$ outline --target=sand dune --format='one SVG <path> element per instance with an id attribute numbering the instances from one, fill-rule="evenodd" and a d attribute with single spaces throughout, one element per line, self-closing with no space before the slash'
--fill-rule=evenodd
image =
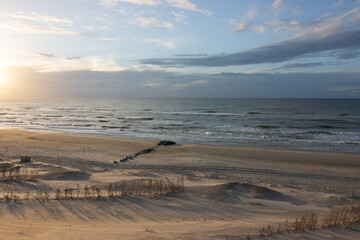
<path id="1" fill-rule="evenodd" d="M 320 221 L 330 210 L 339 206 L 358 205 L 360 201 L 360 154 L 329 153 L 251 148 L 221 147 L 198 145 L 157 146 L 153 152 L 139 155 L 125 162 L 119 163 L 120 159 L 149 148 L 156 146 L 156 142 L 79 136 L 66 134 L 42 133 L 27 132 L 18 130 L 0 130 L 0 239 L 237 239 L 245 238 L 249 233 L 254 239 L 261 228 L 301 216 L 306 213 L 315 212 Z M 308 239 L 357 239 L 359 230 L 357 225 L 350 228 L 337 228 L 329 230 L 313 230 L 302 233 Z M 300 235 L 292 232 L 273 235 L 272 239 L 292 239 Z M 32 156 L 32 163 L 19 163 L 20 156 Z"/>

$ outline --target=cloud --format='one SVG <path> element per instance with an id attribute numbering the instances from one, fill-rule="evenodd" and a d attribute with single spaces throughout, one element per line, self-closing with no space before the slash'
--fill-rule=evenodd
<path id="1" fill-rule="evenodd" d="M 25 52 L 22 54 L 28 55 L 32 55 L 39 56 L 47 58 L 56 58 L 56 56 L 54 54 L 41 52 L 35 51 L 31 51 L 33 52 Z"/>
<path id="2" fill-rule="evenodd" d="M 1 98 L 18 96 L 19 97 L 25 96 L 29 98 L 115 98 L 157 97 L 159 96 L 166 97 L 264 97 L 307 97 L 311 98 L 360 97 L 359 91 L 360 72 L 337 72 L 303 73 L 299 72 L 291 73 L 253 73 L 249 74 L 228 72 L 213 74 L 182 74 L 157 70 L 134 70 L 130 69 L 110 72 L 106 71 L 91 71 L 87 70 L 77 71 L 43 72 L 39 72 L 37 68 L 31 68 L 17 67 L 7 72 L 15 72 L 13 81 L 17 84 L 4 90 L 5 95 L 1 95 Z"/>
<path id="3" fill-rule="evenodd" d="M 52 34 L 71 35 L 75 35 L 79 34 L 78 32 L 70 30 L 52 26 L 46 26 L 35 24 L 29 24 L 17 23 L 13 24 L 5 23 L 0 23 L 0 28 L 6 29 L 14 32 L 21 33 L 43 34 Z"/>
<path id="4" fill-rule="evenodd" d="M 147 83 L 142 86 L 146 87 L 159 87 L 163 84 L 160 82 L 150 82 L 152 83 Z"/>
<path id="5" fill-rule="evenodd" d="M 279 19 L 277 18 L 272 20 L 266 21 L 261 25 L 254 27 L 254 30 L 263 33 L 266 31 L 275 31 L 273 32 L 287 31 L 296 32 L 298 35 L 303 34 L 325 34 L 339 30 L 348 28 L 356 28 L 360 23 L 360 5 L 350 10 L 339 15 L 337 15 L 334 13 L 328 13 L 321 16 L 317 18 L 302 22 L 295 19 Z"/>
<path id="6" fill-rule="evenodd" d="M 74 57 L 67 57 L 68 60 L 80 59 L 81 57 L 76 56 Z"/>
<path id="7" fill-rule="evenodd" d="M 301 63 L 287 64 L 282 67 L 284 69 L 301 68 L 309 68 L 313 67 L 322 66 L 324 65 L 324 63 L 318 62 L 312 62 L 308 63 Z"/>
<path id="8" fill-rule="evenodd" d="M 338 58 L 343 59 L 354 59 L 360 57 L 360 50 L 358 49 L 348 49 L 341 51 L 337 51 L 334 53 Z"/>
<path id="9" fill-rule="evenodd" d="M 187 0 L 165 0 L 167 4 L 173 7 L 180 8 L 180 9 L 194 11 L 209 15 L 210 17 L 213 13 L 212 12 L 208 10 L 204 10 L 198 9 L 196 5 L 192 3 Z"/>
<path id="10" fill-rule="evenodd" d="M 175 21 L 183 23 L 185 18 L 185 15 L 183 11 L 179 12 L 173 12 L 172 10 L 171 14 L 174 16 L 175 20 Z"/>
<path id="11" fill-rule="evenodd" d="M 90 56 L 80 57 L 76 56 L 63 58 L 64 57 L 57 57 L 53 54 L 51 54 L 40 52 L 19 52 L 18 60 L 17 65 L 30 67 L 35 68 L 39 72 L 52 72 L 79 71 L 103 71 L 105 72 L 122 71 L 128 68 L 122 66 L 117 63 L 115 58 L 111 56 Z M 41 56 L 42 58 L 37 57 Z"/>
<path id="12" fill-rule="evenodd" d="M 86 32 L 75 31 L 71 29 L 73 24 L 71 20 L 50 15 L 46 13 L 40 13 L 32 12 L 28 13 L 22 12 L 13 12 L 15 13 L 6 14 L 7 19 L 0 22 L 0 28 L 6 29 L 17 33 L 36 34 L 47 34 L 70 35 L 79 35 L 106 41 L 118 40 L 115 38 L 97 36 L 99 35 L 91 31 L 98 30 L 107 30 L 107 26 L 101 26 L 97 27 L 91 26 L 82 27 L 88 31 Z"/>
<path id="13" fill-rule="evenodd" d="M 288 4 L 283 2 L 283 0 L 275 0 L 272 4 L 272 8 L 275 16 L 278 17 L 282 12 L 286 12 L 291 14 L 298 13 L 300 8 L 298 7 L 300 6 L 292 5 Z"/>
<path id="14" fill-rule="evenodd" d="M 279 9 L 282 4 L 282 0 L 275 0 L 272 5 L 273 9 Z"/>
<path id="15" fill-rule="evenodd" d="M 32 20 L 38 22 L 55 23 L 59 23 L 71 25 L 72 23 L 72 21 L 68 19 L 59 18 L 45 13 L 40 13 L 32 12 L 28 13 L 22 12 L 14 12 L 16 13 L 11 13 L 7 15 L 10 16 L 10 17 L 19 19 Z"/>
<path id="16" fill-rule="evenodd" d="M 275 19 L 273 20 L 267 21 L 266 20 L 262 26 L 258 26 L 254 29 L 257 31 L 261 33 L 265 32 L 265 30 L 277 32 L 285 30 L 292 31 L 304 32 L 308 27 L 301 24 L 301 23 L 294 19 L 282 19 L 284 20 L 279 19 Z M 261 27 L 261 31 L 260 29 Z"/>
<path id="17" fill-rule="evenodd" d="M 116 41 L 117 39 L 117 38 L 103 37 L 98 37 L 99 40 L 108 41 Z"/>
<path id="18" fill-rule="evenodd" d="M 265 33 L 266 29 L 264 26 L 258 25 L 259 26 L 255 26 L 254 29 L 256 31 L 262 34 Z"/>
<path id="19" fill-rule="evenodd" d="M 187 88 L 191 86 L 198 85 L 206 84 L 209 81 L 203 80 L 194 80 L 194 81 L 182 83 L 174 84 L 170 86 L 173 88 Z"/>
<path id="20" fill-rule="evenodd" d="M 207 54 L 177 54 L 173 56 L 180 57 L 205 57 L 209 55 Z"/>
<path id="21" fill-rule="evenodd" d="M 250 25 L 251 23 L 257 15 L 258 14 L 257 11 L 253 10 L 249 11 L 243 16 L 241 23 L 237 23 L 234 19 L 230 19 L 229 22 L 229 24 L 234 25 L 236 25 L 236 28 L 231 32 L 234 33 L 238 33 L 249 30 L 250 29 Z"/>
<path id="22" fill-rule="evenodd" d="M 237 25 L 237 26 L 235 30 L 233 30 L 233 33 L 239 33 L 245 31 L 249 29 L 249 22 L 242 22 L 238 24 Z"/>
<path id="23" fill-rule="evenodd" d="M 344 3 L 343 4 L 343 0 L 339 0 L 334 4 L 333 3 L 332 7 L 337 8 L 337 7 L 341 7 Z"/>
<path id="24" fill-rule="evenodd" d="M 73 31 L 68 29 L 69 26 L 72 26 L 72 21 L 68 19 L 59 18 L 45 13 L 40 13 L 32 12 L 28 13 L 22 12 L 16 12 L 5 15 L 10 19 L 3 20 L 0 24 L 0 28 L 6 29 L 15 32 L 19 33 L 42 34 L 49 34 L 72 35 L 76 35 L 80 33 Z"/>
<path id="25" fill-rule="evenodd" d="M 122 2 L 134 4 L 139 5 L 148 5 L 152 6 L 159 5 L 161 2 L 158 0 L 100 0 L 100 4 L 106 7 L 112 7 L 116 5 L 117 3 Z"/>
<path id="26" fill-rule="evenodd" d="M 176 48 L 177 42 L 176 44 L 177 40 L 175 39 L 165 39 L 149 38 L 141 38 L 141 41 L 152 43 L 155 43 L 161 46 L 163 46 L 169 49 L 171 49 Z"/>
<path id="27" fill-rule="evenodd" d="M 360 93 L 360 85 L 356 85 L 358 86 L 340 86 L 328 88 L 327 90 L 341 92 L 356 93 Z"/>
<path id="28" fill-rule="evenodd" d="M 166 5 L 177 8 L 185 10 L 198 12 L 211 16 L 212 12 L 208 10 L 204 10 L 200 9 L 194 4 L 187 0 L 100 0 L 100 4 L 104 6 L 105 7 L 112 7 L 116 6 L 118 2 L 128 3 L 138 5 L 146 5 L 151 6 Z"/>
<path id="29" fill-rule="evenodd" d="M 136 18 L 130 18 L 126 21 L 131 24 L 137 25 L 143 28 L 156 27 L 169 29 L 173 29 L 174 27 L 174 26 L 171 22 L 165 21 L 160 20 L 156 18 L 134 17 Z"/>
<path id="30" fill-rule="evenodd" d="M 354 48 L 360 48 L 360 29 L 354 29 L 352 30 L 338 31 L 327 35 L 311 36 L 302 36 L 261 46 L 236 53 L 228 54 L 224 54 L 212 56 L 195 58 L 156 58 L 139 60 L 143 64 L 148 64 L 170 66 L 174 66 L 178 65 L 183 66 L 223 66 L 244 65 L 266 63 L 276 63 L 285 61 L 309 54 L 319 53 L 327 51 Z"/>

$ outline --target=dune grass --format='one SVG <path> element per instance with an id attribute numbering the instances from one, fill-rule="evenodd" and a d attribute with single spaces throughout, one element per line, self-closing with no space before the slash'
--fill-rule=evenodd
<path id="1" fill-rule="evenodd" d="M 38 169 L 34 168 L 22 167 L 16 166 L 18 167 L 8 168 L 4 168 L 0 170 L 0 181 L 9 180 L 21 180 L 26 181 L 30 180 L 39 179 L 40 177 L 40 175 Z"/>
<path id="2" fill-rule="evenodd" d="M 270 236 L 277 233 L 288 232 L 290 231 L 295 232 L 303 232 L 316 229 L 321 229 L 333 227 L 338 226 L 347 226 L 353 224 L 360 224 L 360 204 L 356 206 L 347 206 L 339 207 L 330 211 L 320 222 L 319 217 L 314 213 L 307 214 L 294 220 L 287 220 L 286 222 L 273 225 L 269 225 L 265 228 L 260 228 L 257 236 L 260 237 Z M 247 237 L 250 238 L 250 236 Z"/>
<path id="3" fill-rule="evenodd" d="M 107 198 L 130 195 L 151 196 L 176 192 L 184 192 L 184 176 L 176 179 L 163 178 L 144 179 L 129 181 L 124 181 L 113 183 L 94 185 L 86 185 L 80 188 L 79 184 L 76 188 L 56 188 L 53 192 L 38 190 L 35 192 L 28 192 L 21 194 L 16 194 L 10 191 L 4 194 L 0 199 L 16 200 L 23 199 L 35 199 L 39 200 L 60 199 L 94 199 Z"/>

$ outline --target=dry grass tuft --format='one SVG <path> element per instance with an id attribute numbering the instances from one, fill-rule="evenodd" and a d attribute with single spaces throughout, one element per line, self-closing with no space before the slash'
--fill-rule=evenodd
<path id="1" fill-rule="evenodd" d="M 308 214 L 296 219 L 292 221 L 287 220 L 285 223 L 281 223 L 276 225 L 269 225 L 265 228 L 262 228 L 259 230 L 258 237 L 270 236 L 276 233 L 287 232 L 289 231 L 300 232 L 321 228 L 327 228 L 337 226 L 346 226 L 351 224 L 360 222 L 360 205 L 356 206 L 350 206 L 340 207 L 329 212 L 329 214 L 323 219 L 321 224 L 319 224 L 318 218 L 315 213 Z"/>
<path id="2" fill-rule="evenodd" d="M 310 213 L 312 214 L 305 215 L 299 218 L 296 218 L 295 221 L 286 221 L 285 223 L 281 223 L 276 225 L 270 225 L 269 224 L 267 228 L 261 228 L 258 235 L 261 236 L 268 236 L 277 233 L 288 231 L 293 231 L 297 232 L 315 229 L 317 226 L 318 221 L 318 217 L 314 214 L 316 213 Z"/>
<path id="3" fill-rule="evenodd" d="M 324 219 L 322 224 L 322 228 L 328 228 L 333 226 L 344 225 L 355 223 L 360 221 L 360 203 L 358 206 L 342 207 L 340 207 L 329 212 L 329 213 Z"/>
<path id="4" fill-rule="evenodd" d="M 129 195 L 153 196 L 160 194 L 165 194 L 175 192 L 184 192 L 184 178 L 182 177 L 177 179 L 168 179 L 170 178 L 160 179 L 156 178 L 152 179 L 144 179 L 132 181 L 124 181 L 116 183 L 110 183 L 106 185 L 94 185 L 90 186 L 86 185 L 82 188 L 77 184 L 77 188 L 63 188 L 65 189 L 58 188 L 51 192 L 38 190 L 35 192 L 28 192 L 25 194 L 16 195 L 11 192 L 4 194 L 1 199 L 13 200 L 24 199 L 35 199 L 39 200 L 60 199 L 98 199 Z"/>
<path id="5" fill-rule="evenodd" d="M 9 180 L 18 180 L 27 181 L 37 179 L 40 177 L 38 169 L 34 168 L 27 169 L 29 168 L 25 167 L 13 167 L 15 168 L 11 168 L 7 169 L 5 168 L 1 170 L 0 175 L 0 181 Z"/>

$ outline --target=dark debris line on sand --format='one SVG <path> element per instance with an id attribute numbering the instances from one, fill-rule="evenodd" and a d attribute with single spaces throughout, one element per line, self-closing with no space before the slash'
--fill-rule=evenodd
<path id="1" fill-rule="evenodd" d="M 120 162 L 126 162 L 126 161 L 134 159 L 140 155 L 145 154 L 151 153 L 151 152 L 155 151 L 155 149 L 161 146 L 166 146 L 175 145 L 176 143 L 172 141 L 164 140 L 159 142 L 158 142 L 156 146 L 142 150 L 136 153 L 125 157 L 120 160 Z M 115 164 L 119 162 L 115 161 L 113 163 Z"/>

